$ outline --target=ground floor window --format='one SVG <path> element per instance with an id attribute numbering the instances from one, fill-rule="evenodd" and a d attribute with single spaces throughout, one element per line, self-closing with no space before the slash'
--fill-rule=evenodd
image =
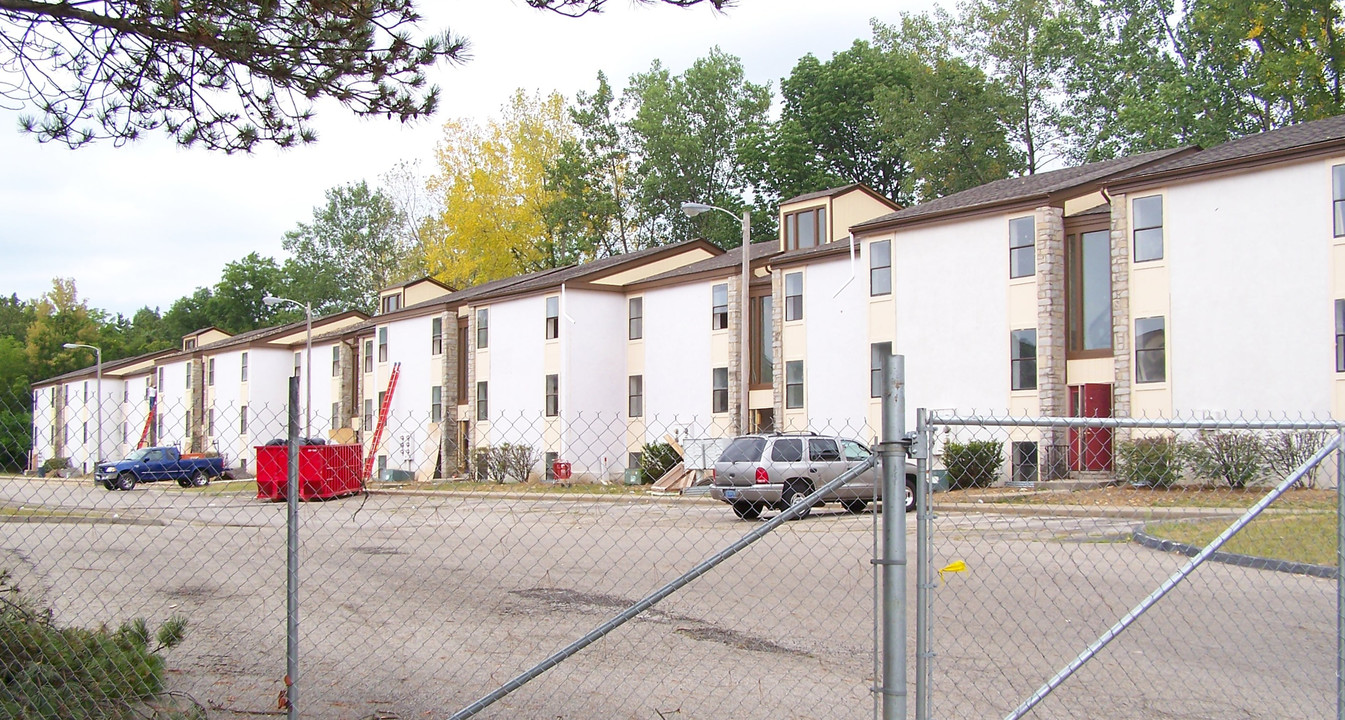
<path id="1" fill-rule="evenodd" d="M 1013 461 L 1012 466 L 1012 480 L 1016 483 L 1035 483 L 1038 478 L 1039 461 L 1038 456 L 1038 445 L 1034 442 L 1014 442 L 1012 446 Z"/>

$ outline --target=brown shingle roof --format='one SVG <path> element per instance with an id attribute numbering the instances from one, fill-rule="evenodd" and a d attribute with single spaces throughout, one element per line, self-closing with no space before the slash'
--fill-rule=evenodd
<path id="1" fill-rule="evenodd" d="M 729 250 L 720 255 L 662 273 L 632 284 L 637 287 L 652 283 L 657 283 L 704 274 L 713 274 L 718 271 L 741 268 L 741 246 Z M 772 239 L 751 243 L 750 262 L 754 265 L 778 253 L 778 240 Z"/>
<path id="2" fill-rule="evenodd" d="M 1192 146 L 1146 153 L 1047 172 L 995 181 L 914 206 L 855 225 L 852 231 L 869 231 L 942 216 L 1017 204 L 1039 199 L 1046 199 L 1058 192 L 1078 189 L 1177 155 L 1195 152 Z"/>
<path id="3" fill-rule="evenodd" d="M 660 254 L 670 254 L 682 249 L 699 246 L 710 252 L 718 252 L 719 248 L 702 239 L 693 239 L 678 243 L 654 247 L 606 257 L 586 263 L 572 265 L 550 271 L 544 271 L 528 276 L 511 285 L 475 294 L 471 300 L 494 299 L 505 296 L 526 294 L 559 286 L 563 283 L 585 280 L 606 271 L 613 270 L 623 265 L 632 264 Z"/>

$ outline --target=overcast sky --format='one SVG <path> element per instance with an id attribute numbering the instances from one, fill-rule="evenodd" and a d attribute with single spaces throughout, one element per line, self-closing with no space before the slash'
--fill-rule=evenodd
<path id="1" fill-rule="evenodd" d="M 327 188 L 364 179 L 373 183 L 400 160 L 419 160 L 428 169 L 445 119 L 493 117 L 513 90 L 559 91 L 571 100 L 576 90 L 593 90 L 597 73 L 604 70 L 617 90 L 656 59 L 677 73 L 716 46 L 742 59 L 750 81 L 771 83 L 773 91 L 806 52 L 827 59 L 859 38 L 870 38 L 869 20 L 895 22 L 903 10 L 924 11 L 935 3 L 922 0 L 879 2 L 866 0 L 738 0 L 737 7 L 718 14 L 708 6 L 681 9 L 661 4 L 636 6 L 625 0 L 610 0 L 603 15 L 571 19 L 529 8 L 520 0 L 420 0 L 426 32 L 446 29 L 470 39 L 472 59 L 464 65 L 437 67 L 432 77 L 443 93 L 438 115 L 411 127 L 384 120 L 357 120 L 333 103 L 318 106 L 317 144 L 285 151 L 264 148 L 249 156 L 227 156 L 199 149 L 181 150 L 160 135 L 118 148 L 106 143 L 73 151 L 61 146 L 40 144 L 17 130 L 19 112 L 0 108 L 0 293 L 31 300 L 49 289 L 53 277 L 72 277 L 89 306 L 129 315 L 144 305 L 166 310 L 177 298 L 217 282 L 224 264 L 253 252 L 283 259 L 282 234 L 308 219 Z"/>

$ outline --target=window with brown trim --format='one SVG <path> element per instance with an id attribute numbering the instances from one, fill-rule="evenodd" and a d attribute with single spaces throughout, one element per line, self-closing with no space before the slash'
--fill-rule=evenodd
<path id="1" fill-rule="evenodd" d="M 712 287 L 712 330 L 719 330 L 728 328 L 728 284 L 717 284 Z"/>
<path id="2" fill-rule="evenodd" d="M 1010 278 L 1029 277 L 1035 275 L 1035 222 L 1033 217 L 1029 216 L 1009 220 L 1010 248 Z"/>
<path id="3" fill-rule="evenodd" d="M 1074 358 L 1103 357 L 1112 353 L 1112 297 L 1110 231 L 1104 227 L 1100 229 L 1082 231 L 1066 236 L 1066 301 L 1067 357 Z"/>
<path id="4" fill-rule="evenodd" d="M 820 207 L 811 209 L 789 213 L 784 216 L 785 230 L 785 250 L 792 250 L 812 247 L 828 242 L 826 226 L 826 207 Z"/>
<path id="5" fill-rule="evenodd" d="M 764 288 L 751 296 L 749 305 L 750 317 L 749 353 L 750 357 L 749 384 L 755 389 L 768 389 L 773 382 L 773 298 L 768 288 Z"/>

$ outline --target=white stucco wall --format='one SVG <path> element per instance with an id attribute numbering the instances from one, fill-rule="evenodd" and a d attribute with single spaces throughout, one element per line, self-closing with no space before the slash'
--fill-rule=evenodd
<path id="1" fill-rule="evenodd" d="M 608 292 L 567 290 L 561 297 L 560 446 L 556 449 L 575 469 L 609 478 L 626 464 L 624 436 L 627 419 L 627 374 L 626 370 L 627 308 L 625 295 Z"/>
<path id="2" fill-rule="evenodd" d="M 123 457 L 136 447 L 145 428 L 145 424 L 149 414 L 149 399 L 147 391 L 150 385 L 151 373 L 145 373 L 126 377 L 123 382 L 124 394 L 118 399 L 121 403 L 121 421 L 115 429 L 115 454 L 118 458 Z"/>
<path id="3" fill-rule="evenodd" d="M 1008 276 L 1008 216 L 995 216 L 909 229 L 896 234 L 893 243 L 893 286 L 896 308 L 895 353 L 905 354 L 907 428 L 914 428 L 914 413 L 917 408 L 1003 409 L 1008 406 L 1010 373 L 1008 319 L 1005 311 Z"/>
<path id="4" fill-rule="evenodd" d="M 543 432 L 543 417 L 545 398 L 545 297 L 540 295 L 491 303 L 489 307 L 489 375 L 484 377 L 479 370 L 475 380 L 488 382 L 488 434 L 482 439 L 486 444 L 525 443 L 543 452 L 553 449 L 545 447 Z M 562 335 L 569 330 L 562 319 Z"/>
<path id="5" fill-rule="evenodd" d="M 431 423 L 431 388 L 442 383 L 441 356 L 431 356 L 432 316 L 396 318 L 378 327 L 387 329 L 388 357 L 387 363 L 376 363 L 373 392 L 376 426 L 378 409 L 377 397 L 379 392 L 386 391 L 393 364 L 400 363 L 400 373 L 389 410 L 387 425 L 377 454 L 387 458 L 386 467 L 418 473 L 420 479 L 428 479 L 434 468 L 439 444 L 438 426 Z M 330 384 L 330 348 L 323 355 L 328 366 L 321 376 L 325 384 Z M 328 391 L 324 412 L 330 414 L 330 391 Z M 378 352 L 377 330 L 374 345 L 375 358 Z M 314 392 L 316 405 L 317 391 L 316 386 Z"/>
<path id="6" fill-rule="evenodd" d="M 1333 370 L 1333 313 L 1330 254 L 1332 231 L 1330 174 L 1320 162 L 1312 161 L 1167 188 L 1165 196 L 1165 248 L 1171 276 L 1171 314 L 1167 327 L 1174 412 L 1217 411 L 1232 413 L 1260 412 L 1327 415 L 1330 411 Z"/>
<path id="7" fill-rule="evenodd" d="M 277 438 L 287 437 L 288 393 L 288 383 L 293 371 L 293 352 L 286 349 L 253 347 L 248 350 L 248 376 L 246 402 L 249 417 L 247 437 L 238 438 L 251 460 L 249 468 L 256 462 L 251 448 Z M 227 413 L 234 424 L 233 429 L 237 430 L 238 412 Z M 217 423 L 222 422 L 217 410 Z M 303 395 L 301 384 L 300 392 L 301 404 Z M 231 377 L 240 377 L 236 372 Z"/>
<path id="8" fill-rule="evenodd" d="M 645 420 L 648 442 L 659 442 L 671 429 L 682 429 L 696 436 L 706 433 L 712 417 L 712 379 L 711 334 L 712 286 L 723 281 L 704 281 L 651 289 L 643 294 L 643 309 Z"/>
<path id="9" fill-rule="evenodd" d="M 163 380 L 158 389 L 157 411 L 162 419 L 157 444 L 161 446 L 171 446 L 186 450 L 189 439 L 186 422 L 191 403 L 191 390 L 187 388 L 186 381 L 190 360 L 186 358 L 159 364 Z"/>
<path id="10" fill-rule="evenodd" d="M 819 432 L 833 432 L 866 439 L 875 428 L 867 428 L 866 418 L 869 399 L 869 374 L 870 352 L 867 328 L 868 296 L 868 265 L 856 262 L 853 270 L 848 256 L 810 264 L 804 268 L 804 323 L 807 350 L 804 360 L 804 400 L 810 427 Z M 777 372 L 786 371 L 782 363 Z"/>

